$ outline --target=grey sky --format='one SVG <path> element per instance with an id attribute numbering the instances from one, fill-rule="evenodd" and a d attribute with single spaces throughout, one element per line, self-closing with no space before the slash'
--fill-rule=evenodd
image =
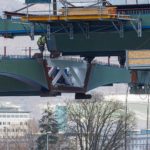
<path id="1" fill-rule="evenodd" d="M 126 0 L 108 0 L 111 2 L 115 4 L 124 4 Z M 150 0 L 138 0 L 139 3 L 150 3 Z M 128 0 L 126 1 L 130 4 L 132 4 L 136 3 L 136 0 Z M 24 3 L 25 0 L 16 0 L 22 2 Z M 68 0 L 68 1 L 69 1 L 70 0 Z"/>

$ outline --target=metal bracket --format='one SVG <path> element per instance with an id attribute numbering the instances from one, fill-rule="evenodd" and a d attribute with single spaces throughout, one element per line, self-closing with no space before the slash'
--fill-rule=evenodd
<path id="1" fill-rule="evenodd" d="M 141 19 L 137 19 L 135 20 L 130 20 L 130 23 L 135 31 L 137 32 L 138 37 L 142 37 L 142 20 Z M 136 26 L 134 23 L 134 22 L 137 24 Z"/>
<path id="2" fill-rule="evenodd" d="M 119 25 L 119 27 L 116 25 L 114 21 L 112 21 L 112 23 L 116 30 L 119 32 L 120 38 L 124 38 L 124 26 L 122 21 L 118 21 Z"/>

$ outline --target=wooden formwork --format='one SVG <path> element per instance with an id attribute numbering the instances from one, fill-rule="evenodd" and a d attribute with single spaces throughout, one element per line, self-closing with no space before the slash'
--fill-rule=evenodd
<path id="1" fill-rule="evenodd" d="M 107 7 L 103 8 L 69 8 L 65 9 L 65 8 L 59 10 L 62 14 L 63 15 L 67 13 L 67 15 L 94 15 L 105 14 L 109 15 L 107 14 L 111 15 L 111 14 L 113 15 L 117 13 L 116 7 Z"/>
<path id="2" fill-rule="evenodd" d="M 139 51 L 128 51 L 127 54 L 128 66 L 133 66 L 131 65 L 138 66 L 142 66 L 140 65 L 145 66 L 143 65 L 148 66 L 149 65 L 150 67 L 150 50 L 141 50 Z"/>

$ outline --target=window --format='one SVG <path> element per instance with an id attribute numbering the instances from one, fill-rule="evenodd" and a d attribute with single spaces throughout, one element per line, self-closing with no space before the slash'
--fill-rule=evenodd
<path id="1" fill-rule="evenodd" d="M 8 115 L 7 114 L 7 118 L 10 118 L 12 116 Z"/>

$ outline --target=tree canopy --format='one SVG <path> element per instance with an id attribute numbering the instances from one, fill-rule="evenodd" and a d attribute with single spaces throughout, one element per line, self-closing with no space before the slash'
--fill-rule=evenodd
<path id="1" fill-rule="evenodd" d="M 99 95 L 95 95 L 91 100 L 82 100 L 78 102 L 72 103 L 67 104 L 68 110 L 68 117 L 69 123 L 68 127 L 70 132 L 77 138 L 79 149 L 84 150 L 117 150 L 124 145 L 125 139 L 128 131 L 132 130 L 135 124 L 135 119 L 133 114 L 129 112 L 126 115 L 125 108 L 122 103 L 120 103 L 116 101 L 104 101 L 103 97 Z"/>
<path id="2" fill-rule="evenodd" d="M 38 150 L 44 150 L 46 148 L 47 140 L 47 135 L 48 137 L 48 143 L 51 144 L 55 144 L 57 141 L 58 136 L 57 138 L 58 128 L 58 124 L 52 111 L 50 107 L 49 108 L 49 104 L 48 106 L 44 111 L 42 117 L 39 122 L 39 125 L 41 134 L 38 138 L 37 140 Z"/>

